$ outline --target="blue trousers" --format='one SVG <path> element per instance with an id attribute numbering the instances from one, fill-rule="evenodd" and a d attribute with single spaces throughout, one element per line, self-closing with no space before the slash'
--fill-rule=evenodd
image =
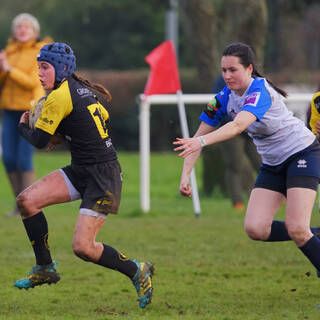
<path id="1" fill-rule="evenodd" d="M 3 114 L 2 129 L 2 158 L 5 168 L 8 173 L 16 171 L 29 171 L 33 170 L 33 159 L 34 147 L 26 140 L 19 134 L 18 128 L 18 124 L 23 111 L 14 111 L 4 110 Z"/>

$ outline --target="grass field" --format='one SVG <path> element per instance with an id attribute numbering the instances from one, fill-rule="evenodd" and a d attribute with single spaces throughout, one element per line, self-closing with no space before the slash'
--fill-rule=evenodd
<path id="1" fill-rule="evenodd" d="M 177 193 L 182 161 L 172 154 L 153 154 L 151 158 L 151 212 L 143 215 L 139 208 L 139 156 L 134 153 L 120 153 L 119 157 L 124 173 L 124 186 L 120 215 L 108 217 L 105 225 L 97 238 L 125 253 L 131 258 L 152 261 L 156 268 L 153 303 L 144 310 L 138 308 L 135 291 L 129 280 L 117 272 L 84 262 L 74 256 L 71 249 L 72 236 L 78 210 L 79 202 L 54 206 L 44 210 L 49 224 L 51 251 L 54 259 L 58 261 L 62 280 L 56 285 L 38 287 L 28 291 L 20 291 L 13 287 L 13 282 L 26 274 L 34 263 L 34 257 L 20 218 L 10 218 L 4 215 L 12 208 L 12 198 L 2 165 L 0 169 L 1 178 L 0 195 L 1 213 L 0 252 L 0 319 L 46 319 L 198 319 L 227 320 L 320 320 L 320 309 L 314 308 L 320 304 L 319 280 L 310 264 L 291 242 L 279 243 L 260 243 L 249 240 L 243 230 L 243 212 L 237 212 L 231 206 L 229 200 L 218 196 L 207 198 L 201 197 L 202 214 L 200 220 L 194 217 L 191 199 L 184 199 Z M 64 153 L 55 152 L 50 154 L 37 153 L 35 157 L 37 174 L 41 176 L 68 163 L 70 157 Z M 320 218 L 317 207 L 313 215 L 313 224 L 320 225 Z M 201 170 L 201 162 L 197 168 L 198 176 Z M 283 218 L 282 210 L 277 218 Z"/>

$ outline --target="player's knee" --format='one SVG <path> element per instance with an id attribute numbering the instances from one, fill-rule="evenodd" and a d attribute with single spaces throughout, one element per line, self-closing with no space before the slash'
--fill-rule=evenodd
<path id="1" fill-rule="evenodd" d="M 309 229 L 301 225 L 299 225 L 295 223 L 286 222 L 286 227 L 289 235 L 292 240 L 299 243 L 304 242 L 304 240 L 309 238 L 309 233 L 310 233 Z"/>
<path id="2" fill-rule="evenodd" d="M 269 234 L 269 233 L 266 227 L 261 225 L 257 225 L 252 223 L 245 223 L 245 232 L 247 233 L 248 237 L 252 239 L 253 240 L 262 240 L 260 241 L 266 240 Z"/>
<path id="3" fill-rule="evenodd" d="M 16 203 L 18 208 L 21 213 L 22 216 L 29 216 L 32 212 L 32 204 L 33 206 L 32 200 L 28 197 L 26 192 L 23 192 L 19 194 L 16 199 Z"/>
<path id="4" fill-rule="evenodd" d="M 90 251 L 88 247 L 83 241 L 79 240 L 73 240 L 72 245 L 72 249 L 75 255 L 85 261 L 92 261 Z"/>

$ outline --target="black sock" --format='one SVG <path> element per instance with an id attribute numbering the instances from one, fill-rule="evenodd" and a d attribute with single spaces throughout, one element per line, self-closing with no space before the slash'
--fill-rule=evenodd
<path id="1" fill-rule="evenodd" d="M 104 249 L 100 258 L 96 263 L 97 264 L 111 269 L 116 270 L 126 275 L 131 279 L 133 278 L 136 273 L 138 268 L 135 262 L 134 262 L 130 260 L 125 256 L 121 253 L 120 253 L 113 248 L 107 245 L 103 244 L 104 248 Z"/>
<path id="2" fill-rule="evenodd" d="M 320 271 L 320 240 L 315 236 L 314 236 L 308 240 L 302 247 L 298 247 L 310 261 L 315 267 L 316 269 Z"/>
<path id="3" fill-rule="evenodd" d="M 271 227 L 271 231 L 269 236 L 267 240 L 264 241 L 269 242 L 284 241 L 288 241 L 292 240 L 289 235 L 285 226 L 285 225 L 284 221 L 280 221 L 274 220 L 272 223 Z M 320 228 L 316 228 L 312 227 L 310 229 L 312 233 L 319 237 L 320 234 Z"/>
<path id="4" fill-rule="evenodd" d="M 286 229 L 284 221 L 278 221 L 274 220 L 272 223 L 271 227 L 271 231 L 269 236 L 267 240 L 265 240 L 266 242 L 285 241 L 290 241 L 291 239 Z"/>
<path id="5" fill-rule="evenodd" d="M 35 254 L 36 260 L 37 265 L 44 265 L 52 263 L 48 241 L 48 227 L 46 219 L 42 211 L 37 214 L 22 220 L 26 231 L 33 248 Z"/>

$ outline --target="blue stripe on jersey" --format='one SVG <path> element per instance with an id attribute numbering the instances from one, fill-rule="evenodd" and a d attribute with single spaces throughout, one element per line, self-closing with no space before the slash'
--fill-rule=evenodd
<path id="1" fill-rule="evenodd" d="M 244 103 L 242 110 L 247 111 L 255 115 L 259 121 L 264 115 L 272 105 L 272 100 L 269 91 L 266 89 L 264 79 L 259 78 L 255 78 L 252 83 L 249 89 L 246 97 Z"/>

